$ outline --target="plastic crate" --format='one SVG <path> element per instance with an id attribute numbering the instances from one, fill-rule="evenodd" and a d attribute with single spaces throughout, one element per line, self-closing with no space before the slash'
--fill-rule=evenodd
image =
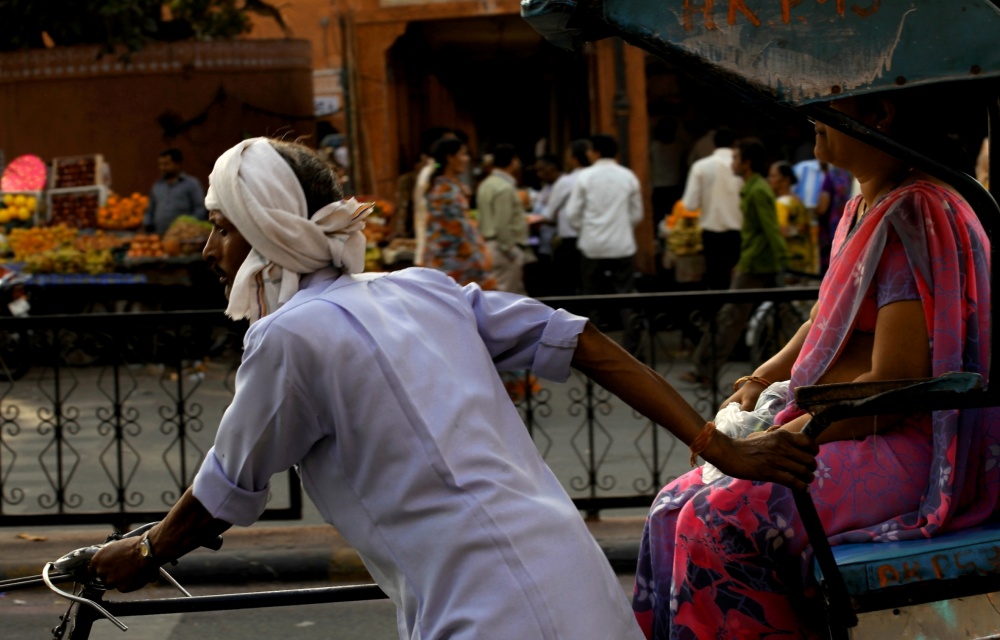
<path id="1" fill-rule="evenodd" d="M 27 221 L 14 215 L 0 213 L 0 225 L 10 228 L 19 226 L 24 227 L 36 226 L 46 218 L 44 214 L 46 203 L 43 191 L 12 191 L 10 192 L 0 192 L 0 211 L 10 211 L 26 204 L 18 205 L 16 199 L 20 196 L 26 199 L 33 198 L 35 203 L 34 209 Z M 9 205 L 7 201 L 13 201 Z"/>
<path id="2" fill-rule="evenodd" d="M 89 186 L 110 186 L 110 169 L 100 153 L 84 155 L 54 158 L 49 175 L 49 189 L 79 188 Z"/>
<path id="3" fill-rule="evenodd" d="M 95 228 L 97 224 L 97 215 L 98 209 L 106 204 L 110 190 L 103 186 L 90 186 L 77 188 L 51 189 L 46 192 L 46 219 L 49 224 L 65 224 L 72 227 L 81 228 Z"/>

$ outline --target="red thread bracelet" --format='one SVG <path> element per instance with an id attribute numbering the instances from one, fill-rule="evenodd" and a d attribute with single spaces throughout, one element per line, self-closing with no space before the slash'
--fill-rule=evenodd
<path id="1" fill-rule="evenodd" d="M 691 467 L 695 467 L 697 463 L 697 457 L 707 448 L 716 432 L 716 426 L 714 422 L 709 421 L 704 426 L 699 434 L 692 442 L 690 446 L 690 456 L 689 460 Z"/>

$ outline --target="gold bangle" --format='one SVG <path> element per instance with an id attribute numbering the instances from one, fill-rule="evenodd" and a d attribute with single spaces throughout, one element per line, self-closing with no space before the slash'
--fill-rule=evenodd
<path id="1" fill-rule="evenodd" d="M 716 426 L 713 422 L 709 421 L 704 426 L 697 437 L 692 442 L 690 446 L 690 456 L 689 460 L 691 467 L 695 467 L 697 463 L 697 457 L 707 448 L 715 434 Z"/>
<path id="2" fill-rule="evenodd" d="M 733 390 L 737 391 L 747 382 L 755 382 L 764 386 L 765 388 L 771 386 L 772 383 L 762 377 L 753 375 L 749 375 L 747 376 L 742 376 L 733 383 Z"/>

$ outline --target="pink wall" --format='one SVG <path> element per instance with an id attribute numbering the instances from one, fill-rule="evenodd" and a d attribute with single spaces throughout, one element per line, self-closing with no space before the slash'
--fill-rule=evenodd
<path id="1" fill-rule="evenodd" d="M 185 153 L 185 170 L 206 183 L 215 157 L 246 136 L 273 135 L 293 138 L 314 133 L 310 42 L 302 40 L 253 40 L 226 42 L 193 42 L 151 45 L 133 57 L 130 66 L 109 55 L 98 59 L 96 47 L 73 47 L 0 54 L 0 146 L 8 161 L 18 155 L 33 152 L 49 162 L 53 157 L 101 153 L 112 168 L 112 189 L 119 193 L 146 192 L 157 177 L 156 157 L 163 148 L 175 145 Z M 164 119 L 183 126 L 183 131 L 165 131 Z"/>

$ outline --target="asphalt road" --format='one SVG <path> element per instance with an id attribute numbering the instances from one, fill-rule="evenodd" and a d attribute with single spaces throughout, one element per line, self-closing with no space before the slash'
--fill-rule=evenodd
<path id="1" fill-rule="evenodd" d="M 109 623 L 98 622 L 95 626 L 90 640 L 244 640 L 260 638 L 288 640 L 393 640 L 397 638 L 394 607 L 388 600 L 364 602 L 298 606 L 226 612 L 214 612 L 127 618 L 122 621 L 130 628 L 125 634 Z M 5 593 L 0 598 L 0 636 L 7 640 L 49 640 L 50 632 L 66 609 L 66 602 L 44 588 Z M 188 590 L 195 595 L 267 590 L 275 588 L 272 584 L 248 584 L 241 587 L 193 587 Z M 112 599 L 170 597 L 176 597 L 178 592 L 169 587 L 155 586 L 128 595 L 114 594 Z M 631 594 L 634 575 L 620 575 L 619 579 L 626 594 Z M 282 584 L 282 588 L 312 588 L 325 585 L 313 583 Z"/>

